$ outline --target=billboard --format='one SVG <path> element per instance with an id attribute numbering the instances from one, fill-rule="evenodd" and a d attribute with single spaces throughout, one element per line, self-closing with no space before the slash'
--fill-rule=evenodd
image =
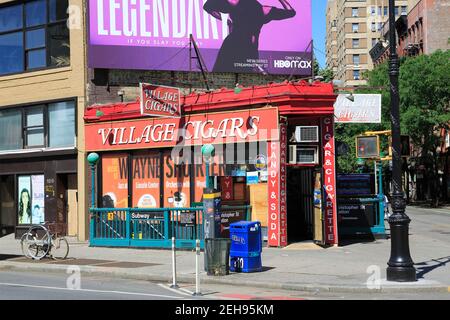
<path id="1" fill-rule="evenodd" d="M 194 50 L 190 51 L 190 34 L 195 41 L 208 71 L 221 72 L 307 75 L 311 75 L 311 41 L 312 37 L 311 0 L 118 0 L 89 0 L 89 67 L 97 68 L 188 71 L 200 70 L 194 60 L 190 69 L 190 58 L 195 56 Z"/>
<path id="2" fill-rule="evenodd" d="M 335 122 L 340 123 L 381 123 L 381 94 L 353 94 L 353 100 L 349 99 L 349 94 L 339 94 L 334 106 Z"/>

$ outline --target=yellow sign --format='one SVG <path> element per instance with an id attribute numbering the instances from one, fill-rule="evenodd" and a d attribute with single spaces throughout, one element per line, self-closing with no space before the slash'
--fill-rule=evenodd
<path id="1" fill-rule="evenodd" d="M 108 212 L 108 221 L 110 221 L 114 220 L 114 213 L 112 212 Z"/>

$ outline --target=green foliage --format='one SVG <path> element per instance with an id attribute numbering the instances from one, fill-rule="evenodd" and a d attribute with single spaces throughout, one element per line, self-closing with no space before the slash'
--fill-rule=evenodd
<path id="1" fill-rule="evenodd" d="M 400 96 L 400 106 L 401 128 L 402 134 L 410 135 L 413 145 L 422 147 L 422 154 L 425 155 L 436 150 L 440 139 L 435 132 L 440 128 L 448 128 L 450 121 L 450 50 L 444 51 L 438 51 L 432 54 L 415 57 L 401 58 L 400 63 L 399 88 Z M 378 66 L 373 70 L 362 75 L 368 82 L 367 88 L 361 87 L 355 93 L 382 93 L 382 124 L 336 124 L 336 140 L 348 143 L 350 151 L 347 155 L 338 157 L 338 170 L 345 172 L 355 172 L 357 167 L 355 155 L 355 137 L 365 131 L 386 130 L 391 129 L 390 114 L 390 86 L 388 68 L 388 62 Z M 386 138 L 381 144 L 381 150 L 387 150 L 388 143 Z"/>
<path id="2" fill-rule="evenodd" d="M 323 69 L 321 69 L 318 74 L 318 75 L 323 77 L 324 79 L 323 78 L 322 82 L 331 82 L 334 78 L 334 74 L 332 70 L 333 69 L 327 68 Z"/>

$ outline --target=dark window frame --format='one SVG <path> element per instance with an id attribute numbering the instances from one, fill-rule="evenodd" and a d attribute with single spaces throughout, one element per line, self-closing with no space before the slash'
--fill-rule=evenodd
<path id="1" fill-rule="evenodd" d="M 70 58 L 69 60 L 69 64 L 61 66 L 51 65 L 49 33 L 49 29 L 57 25 L 66 25 L 69 17 L 50 22 L 50 0 L 45 0 L 46 4 L 46 20 L 45 24 L 35 25 L 28 27 L 26 25 L 26 13 L 25 4 L 31 2 L 26 0 L 19 0 L 11 3 L 0 4 L 0 10 L 7 7 L 18 5 L 22 6 L 22 28 L 14 29 L 2 32 L 0 32 L 0 36 L 20 32 L 22 32 L 23 58 L 22 56 L 23 70 L 21 71 L 6 73 L 0 73 L 0 77 L 12 75 L 58 68 L 66 67 L 70 67 Z M 44 28 L 45 38 L 46 67 L 28 68 L 27 53 L 33 51 L 45 49 L 42 47 L 30 49 L 26 49 L 26 32 Z M 70 29 L 69 31 L 69 44 L 70 42 Z M 70 47 L 69 49 L 69 59 L 70 57 Z"/>
<path id="2" fill-rule="evenodd" d="M 50 104 L 66 102 L 73 102 L 74 108 L 74 136 L 78 139 L 78 121 L 77 117 L 78 107 L 78 97 L 71 97 L 64 99 L 55 99 L 38 102 L 34 102 L 30 104 L 19 104 L 3 108 L 0 110 L 19 110 L 21 117 L 21 131 L 22 147 L 21 149 L 9 150 L 7 151 L 27 150 L 31 150 L 41 148 L 51 148 L 49 136 L 50 126 L 48 108 Z M 44 142 L 44 146 L 32 146 L 28 147 L 26 139 L 26 112 L 29 110 L 39 106 L 43 106 Z M 73 144 L 73 148 L 77 148 L 77 144 Z M 66 147 L 71 149 L 72 147 Z M 32 128 L 32 126 L 28 128 Z"/>

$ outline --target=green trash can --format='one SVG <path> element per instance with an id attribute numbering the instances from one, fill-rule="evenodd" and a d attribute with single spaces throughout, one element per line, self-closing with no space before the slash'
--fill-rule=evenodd
<path id="1" fill-rule="evenodd" d="M 204 253 L 205 265 L 205 270 L 207 273 L 207 275 L 222 276 L 229 274 L 229 259 L 230 253 L 231 239 L 227 238 L 205 238 L 205 249 Z"/>

